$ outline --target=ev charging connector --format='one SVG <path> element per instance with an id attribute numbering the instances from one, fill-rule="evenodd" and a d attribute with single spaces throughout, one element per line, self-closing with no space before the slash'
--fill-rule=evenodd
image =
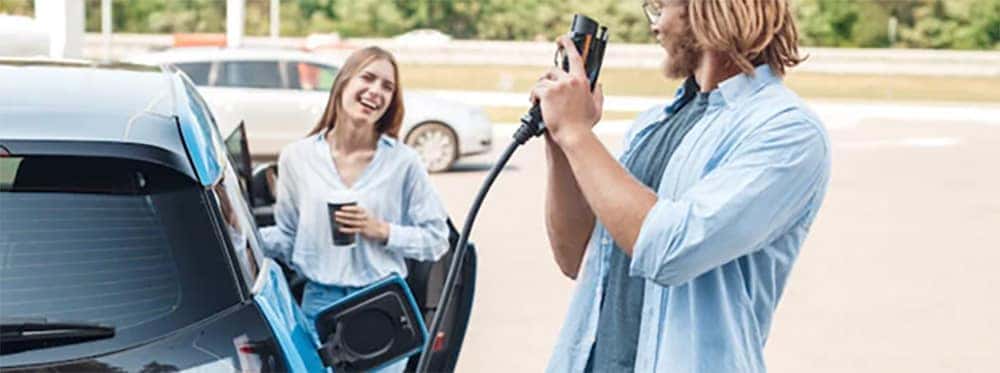
<path id="1" fill-rule="evenodd" d="M 427 372 L 433 352 L 432 345 L 437 336 L 443 319 L 447 314 L 459 270 L 464 259 L 469 235 L 483 201 L 499 173 L 505 166 L 516 149 L 532 138 L 542 135 L 546 130 L 540 105 L 536 102 L 532 107 L 520 120 L 521 124 L 514 134 L 513 139 L 491 170 L 480 189 L 467 215 L 457 243 L 437 307 L 429 331 L 430 337 L 421 354 L 415 371 L 419 373 Z M 575 14 L 571 26 L 570 37 L 583 60 L 591 91 L 596 86 L 608 40 L 608 29 L 587 16 Z M 561 48 L 556 51 L 555 63 L 565 71 L 569 72 L 569 62 L 565 53 Z"/>

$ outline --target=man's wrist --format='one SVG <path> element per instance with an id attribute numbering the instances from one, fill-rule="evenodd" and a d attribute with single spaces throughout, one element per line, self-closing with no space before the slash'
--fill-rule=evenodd
<path id="1" fill-rule="evenodd" d="M 594 135 L 592 131 L 588 130 L 564 130 L 554 137 L 555 141 L 564 154 L 568 155 L 572 151 L 581 146 L 581 144 L 585 143 L 587 138 Z"/>

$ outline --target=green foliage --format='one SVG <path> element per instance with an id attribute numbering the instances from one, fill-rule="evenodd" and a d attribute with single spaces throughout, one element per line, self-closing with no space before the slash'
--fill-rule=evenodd
<path id="1" fill-rule="evenodd" d="M 970 29 L 969 33 L 979 47 L 1000 50 L 1000 0 L 988 1 L 990 0 L 980 0 L 970 8 Z"/>
<path id="2" fill-rule="evenodd" d="M 649 27 L 640 11 L 641 0 L 281 0 L 281 35 L 302 36 L 312 33 L 337 32 L 347 37 L 387 37 L 418 28 L 438 29 L 459 39 L 550 40 L 565 32 L 573 13 L 584 13 L 609 26 L 614 42 L 650 42 Z M 946 48 L 963 49 L 1000 49 L 1000 0 L 791 0 L 794 5 L 803 44 L 808 46 Z M 225 0 L 113 0 L 113 28 L 117 33 L 225 32 Z M 246 0 L 246 31 L 248 35 L 268 35 L 270 0 Z M 34 0 L 0 0 L 0 13 L 32 15 Z M 86 0 L 86 28 L 92 32 L 100 29 L 100 0 Z M 895 44 L 890 38 L 891 19 L 896 19 Z"/>
<path id="3" fill-rule="evenodd" d="M 854 34 L 855 27 L 861 18 L 861 8 L 859 2 L 851 2 L 840 0 L 813 0 L 809 1 L 803 1 L 799 4 L 798 13 L 799 25 L 804 43 L 814 45 L 839 46 L 853 46 Z"/>
<path id="4" fill-rule="evenodd" d="M 32 16 L 34 12 L 34 0 L 0 0 L 0 14 L 10 14 L 17 15 Z"/>
<path id="5" fill-rule="evenodd" d="M 1000 0 L 964 0 L 960 1 L 926 0 L 914 9 L 915 23 L 901 34 L 902 41 L 906 47 L 927 48 L 976 49 L 1000 49 Z"/>

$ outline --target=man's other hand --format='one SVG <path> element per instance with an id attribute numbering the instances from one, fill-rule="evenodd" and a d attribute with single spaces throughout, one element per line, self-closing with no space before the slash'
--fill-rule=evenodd
<path id="1" fill-rule="evenodd" d="M 592 128 L 601 118 L 603 102 L 603 94 L 600 84 L 591 92 L 583 60 L 569 36 L 561 36 L 557 43 L 562 47 L 569 63 L 569 72 L 565 72 L 558 67 L 554 67 L 545 75 L 541 77 L 531 92 L 531 102 L 540 102 L 544 122 L 553 140 L 561 146 L 571 143 L 581 135 L 590 132 Z"/>

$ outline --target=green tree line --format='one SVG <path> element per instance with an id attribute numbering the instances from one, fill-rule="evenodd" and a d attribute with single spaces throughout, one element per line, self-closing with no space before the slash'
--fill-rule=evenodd
<path id="1" fill-rule="evenodd" d="M 652 40 L 640 8 L 641 0 L 281 0 L 281 35 L 286 36 L 302 36 L 312 33 L 338 33 L 346 37 L 386 37 L 419 28 L 438 29 L 459 39 L 550 40 L 564 32 L 573 13 L 585 13 L 610 27 L 613 40 L 627 42 L 648 42 Z M 804 45 L 834 47 L 895 47 L 961 49 L 1000 49 L 1000 0 L 792 0 Z M 113 0 L 113 28 L 117 33 L 223 32 L 225 27 L 225 0 Z M 268 35 L 270 0 L 246 0 L 246 34 L 251 35 Z M 0 13 L 32 14 L 33 0 L 0 0 Z M 100 0 L 84 0 L 86 4 L 87 30 L 96 32 L 100 27 Z"/>

